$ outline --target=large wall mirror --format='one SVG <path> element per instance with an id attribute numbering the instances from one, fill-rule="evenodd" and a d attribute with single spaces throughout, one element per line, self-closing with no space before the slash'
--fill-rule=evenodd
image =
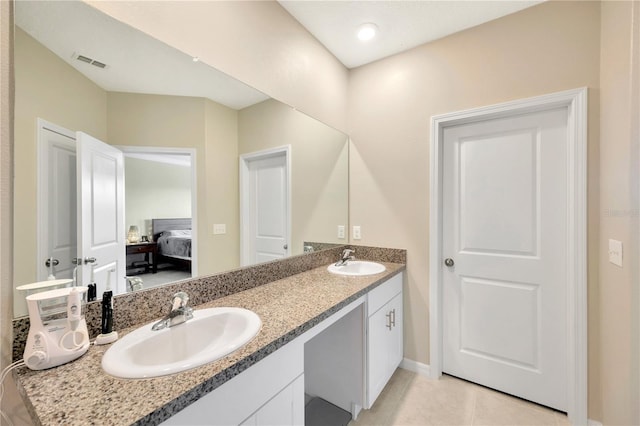
<path id="1" fill-rule="evenodd" d="M 123 223 L 115 224 L 119 240 L 132 240 L 120 249 L 119 270 L 106 268 L 101 259 L 81 271 L 103 289 L 110 274 L 115 292 L 132 291 L 198 275 L 206 275 L 276 258 L 304 253 L 306 242 L 342 244 L 347 240 L 338 231 L 348 229 L 348 136 L 337 131 L 152 38 L 105 15 L 80 1 L 17 1 L 15 8 L 15 192 L 14 287 L 45 280 L 71 277 L 79 233 L 89 234 L 93 243 L 110 240 L 109 226 L 101 221 L 114 216 L 115 210 L 103 203 L 109 196 L 96 196 L 90 209 L 78 208 L 77 182 L 86 180 L 85 172 L 77 173 L 78 145 L 87 138 L 97 139 L 122 154 Z M 110 172 L 110 163 L 96 154 L 89 175 L 94 182 Z M 14 290 L 14 316 L 27 315 L 23 291 Z M 78 230 L 79 215 L 84 216 L 91 209 L 94 223 L 90 231 Z M 176 253 L 158 254 L 161 244 L 175 247 Z M 45 265 L 50 259 L 58 260 L 53 270 Z"/>

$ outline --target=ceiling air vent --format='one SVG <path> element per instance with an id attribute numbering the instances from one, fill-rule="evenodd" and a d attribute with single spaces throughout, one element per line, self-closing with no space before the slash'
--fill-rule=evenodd
<path id="1" fill-rule="evenodd" d="M 75 53 L 74 53 L 73 57 L 78 60 L 97 67 L 103 69 L 109 67 L 104 63 L 100 62 L 89 57 Z"/>

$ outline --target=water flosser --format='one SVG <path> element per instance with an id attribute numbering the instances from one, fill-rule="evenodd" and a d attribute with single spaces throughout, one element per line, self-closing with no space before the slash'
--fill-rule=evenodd
<path id="1" fill-rule="evenodd" d="M 67 299 L 67 318 L 69 322 L 71 332 L 75 332 L 77 329 L 81 319 L 81 294 L 75 286 L 71 290 Z"/>

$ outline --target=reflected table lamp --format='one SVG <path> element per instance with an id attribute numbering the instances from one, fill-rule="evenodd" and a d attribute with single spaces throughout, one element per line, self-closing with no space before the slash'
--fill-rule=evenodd
<path id="1" fill-rule="evenodd" d="M 133 225 L 129 227 L 129 228 L 127 236 L 127 239 L 129 243 L 138 243 L 140 240 L 140 235 L 139 231 L 138 226 Z"/>

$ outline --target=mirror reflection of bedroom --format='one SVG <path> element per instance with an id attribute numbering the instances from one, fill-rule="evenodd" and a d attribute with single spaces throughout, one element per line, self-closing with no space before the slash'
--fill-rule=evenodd
<path id="1" fill-rule="evenodd" d="M 153 152 L 153 149 L 140 152 L 125 152 L 125 225 L 128 230 L 126 248 L 126 270 L 128 291 L 140 290 L 192 277 L 192 168 L 190 155 L 182 153 Z"/>

